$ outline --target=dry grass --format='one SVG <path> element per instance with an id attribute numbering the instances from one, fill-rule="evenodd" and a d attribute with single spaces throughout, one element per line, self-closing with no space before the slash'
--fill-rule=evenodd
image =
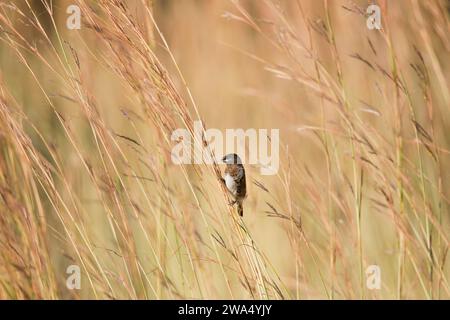
<path id="1" fill-rule="evenodd" d="M 366 29 L 365 1 L 152 1 L 75 1 L 83 11 L 82 30 L 74 31 L 65 29 L 66 8 L 70 1 L 28 1 L 0 1 L 0 299 L 72 298 L 131 299 L 227 298 L 262 299 L 373 299 L 450 298 L 449 236 L 450 232 L 450 170 L 449 12 L 448 1 L 381 1 L 383 30 Z M 193 135 L 193 120 L 202 119 L 205 128 L 281 128 L 280 171 L 276 176 L 260 176 L 258 166 L 247 166 L 248 192 L 243 220 L 232 209 L 220 181 L 220 165 L 172 165 L 170 133 L 177 128 L 187 128 Z M 82 271 L 82 290 L 66 289 L 66 267 L 77 263 Z M 382 289 L 367 290 L 365 269 L 371 264 L 381 267 Z"/>

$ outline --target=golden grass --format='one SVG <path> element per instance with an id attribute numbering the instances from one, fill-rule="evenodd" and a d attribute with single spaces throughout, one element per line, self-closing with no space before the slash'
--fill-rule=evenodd
<path id="1" fill-rule="evenodd" d="M 447 1 L 380 1 L 383 28 L 379 31 L 366 29 L 365 1 L 143 1 L 74 1 L 82 10 L 82 30 L 65 29 L 66 9 L 71 1 L 1 1 L 0 7 L 0 299 L 56 299 L 60 298 L 137 299 L 229 298 L 234 299 L 450 299 L 448 250 L 450 227 L 449 203 L 450 133 L 449 59 L 450 41 L 449 7 Z M 246 165 L 248 192 L 242 220 L 228 204 L 227 195 L 220 182 L 221 165 L 173 165 L 170 158 L 172 130 L 185 127 L 193 134 L 193 120 L 202 120 L 206 128 L 281 128 L 280 171 L 276 176 L 261 176 L 257 166 Z M 66 268 L 75 263 L 82 271 L 82 290 L 68 290 Z M 367 289 L 365 269 L 372 264 L 381 267 L 381 290 Z"/>

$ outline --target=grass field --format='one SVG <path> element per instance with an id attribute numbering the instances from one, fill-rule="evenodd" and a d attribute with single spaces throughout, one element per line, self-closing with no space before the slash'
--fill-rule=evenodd
<path id="1" fill-rule="evenodd" d="M 450 3 L 443 0 L 417 0 L 375 1 L 381 10 L 381 30 L 366 27 L 368 1 L 187 0 L 177 1 L 1 0 L 0 9 L 0 299 L 450 299 Z M 195 120 L 201 120 L 205 128 L 280 129 L 279 169 L 276 175 L 261 175 L 260 166 L 245 164 L 248 194 L 241 219 L 231 205 L 220 178 L 225 167 L 221 164 L 175 165 L 171 160 L 171 132 L 182 127 L 192 133 Z M 66 8 L 73 3 L 81 9 L 81 29 L 68 29 Z M 81 289 L 70 289 L 66 284 L 74 264 L 81 271 Z M 374 269 L 379 271 L 380 288 L 370 287 Z"/>

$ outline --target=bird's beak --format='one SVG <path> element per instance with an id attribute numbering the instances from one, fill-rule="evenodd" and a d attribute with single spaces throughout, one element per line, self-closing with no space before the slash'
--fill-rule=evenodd
<path id="1" fill-rule="evenodd" d="M 227 157 L 225 155 L 222 159 L 222 162 L 226 162 Z"/>

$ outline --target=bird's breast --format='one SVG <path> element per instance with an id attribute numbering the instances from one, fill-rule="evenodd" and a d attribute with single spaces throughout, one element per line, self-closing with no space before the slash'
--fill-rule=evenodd
<path id="1" fill-rule="evenodd" d="M 227 173 L 224 178 L 226 186 L 228 189 L 232 194 L 236 194 L 237 189 L 237 185 L 234 179 L 231 175 Z"/>

